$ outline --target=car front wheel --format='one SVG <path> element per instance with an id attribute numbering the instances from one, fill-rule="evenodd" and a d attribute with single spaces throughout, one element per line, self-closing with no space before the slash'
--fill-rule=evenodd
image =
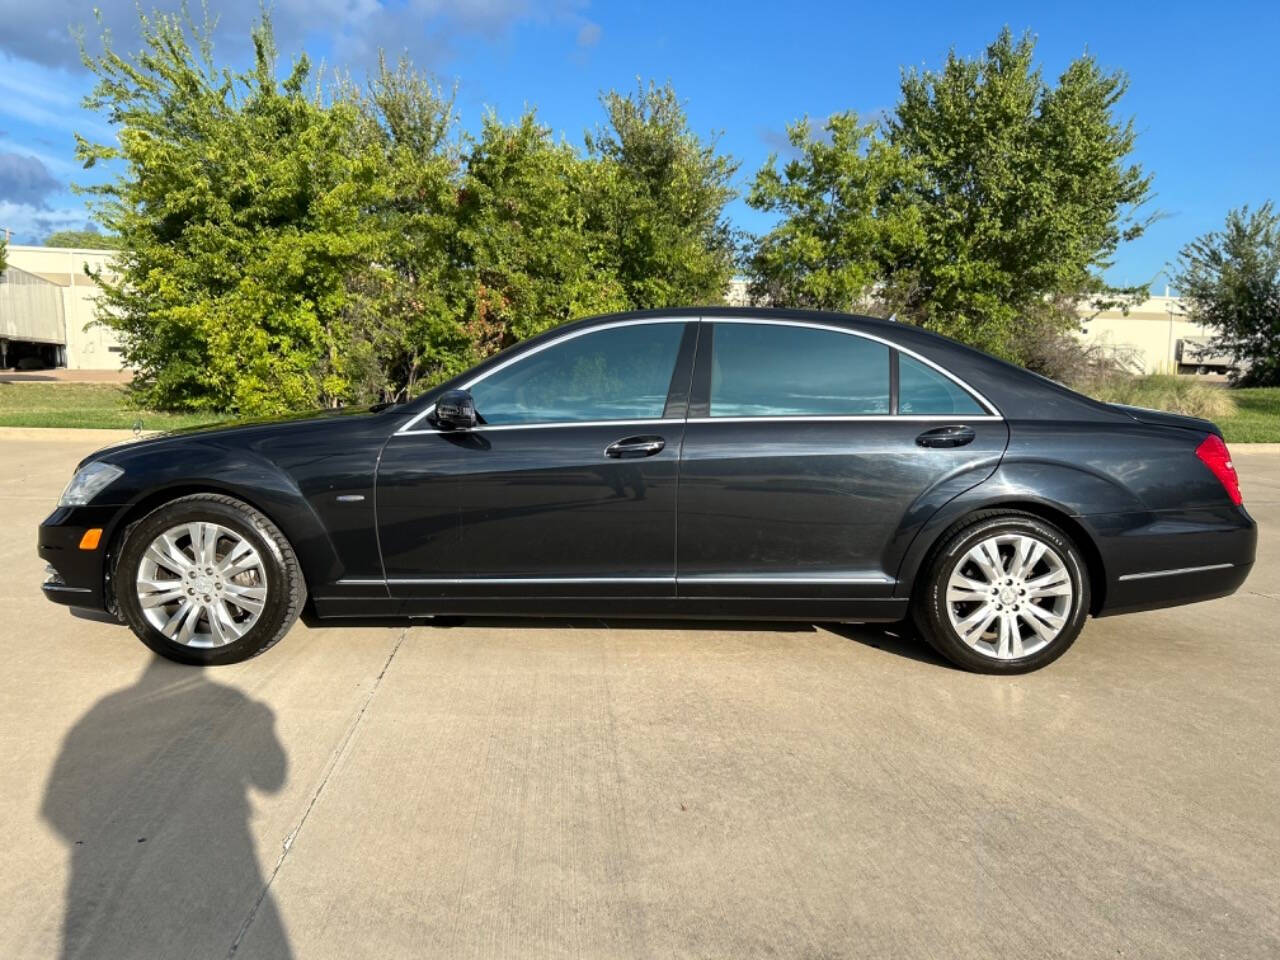
<path id="1" fill-rule="evenodd" d="M 929 561 L 922 583 L 924 593 L 913 600 L 913 611 L 917 626 L 939 653 L 958 665 L 977 672 L 1009 674 L 1033 671 L 1055 660 L 1069 648 L 1081 630 L 1089 610 L 1089 582 L 1079 550 L 1065 533 L 1038 517 L 1023 513 L 987 511 L 966 520 L 945 535 Z"/>
<path id="2" fill-rule="evenodd" d="M 239 662 L 264 651 L 284 636 L 297 618 L 305 598 L 305 586 L 294 551 L 279 529 L 264 514 L 233 498 L 212 494 L 198 494 L 173 500 L 150 513 L 129 531 L 119 556 L 114 579 L 118 608 L 133 631 L 156 653 L 181 663 L 205 665 Z"/>

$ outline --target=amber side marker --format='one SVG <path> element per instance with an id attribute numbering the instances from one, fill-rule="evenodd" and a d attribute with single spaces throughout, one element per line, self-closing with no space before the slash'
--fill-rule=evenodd
<path id="1" fill-rule="evenodd" d="M 79 545 L 79 549 L 84 550 L 95 550 L 99 545 L 101 537 L 103 532 L 102 528 L 91 528 L 86 530 L 81 539 Z"/>

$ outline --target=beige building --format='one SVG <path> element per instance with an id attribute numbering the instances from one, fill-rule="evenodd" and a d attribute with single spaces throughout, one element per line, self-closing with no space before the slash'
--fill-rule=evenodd
<path id="1" fill-rule="evenodd" d="M 0 274 L 0 368 L 41 365 L 87 370 L 121 370 L 120 346 L 112 331 L 94 324 L 97 286 L 85 268 L 108 271 L 114 251 L 10 245 L 6 248 L 7 269 Z"/>
<path id="2" fill-rule="evenodd" d="M 1079 335 L 1084 341 L 1098 346 L 1121 362 L 1134 373 L 1224 373 L 1230 366 L 1230 358 L 1213 354 L 1209 347 L 1213 334 L 1212 329 L 1191 321 L 1180 299 L 1169 295 L 1151 297 L 1123 311 L 1119 309 L 1101 312 L 1082 309 Z M 747 282 L 739 277 L 730 281 L 725 300 L 731 306 L 750 306 Z"/>
<path id="3" fill-rule="evenodd" d="M 1099 346 L 1136 373 L 1224 373 L 1231 365 L 1230 358 L 1216 354 L 1209 348 L 1215 330 L 1192 321 L 1180 299 L 1169 295 L 1150 297 L 1125 311 L 1117 310 L 1098 312 L 1081 309 L 1081 339 Z"/>

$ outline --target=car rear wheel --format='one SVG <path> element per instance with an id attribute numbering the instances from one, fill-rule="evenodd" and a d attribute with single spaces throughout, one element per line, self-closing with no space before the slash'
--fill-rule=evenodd
<path id="1" fill-rule="evenodd" d="M 114 573 L 118 607 L 131 628 L 153 651 L 176 662 L 205 665 L 238 662 L 259 654 L 278 642 L 296 621 L 305 598 L 305 587 L 294 551 L 279 529 L 264 514 L 233 498 L 212 494 L 198 494 L 171 501 L 149 514 L 128 532 Z"/>
<path id="2" fill-rule="evenodd" d="M 913 611 L 917 627 L 937 651 L 958 665 L 977 672 L 1011 674 L 1039 669 L 1064 654 L 1081 630 L 1089 610 L 1089 582 L 1080 552 L 1068 536 L 1052 524 L 1030 514 L 987 511 L 967 519 L 944 535 L 929 562 L 922 582 L 923 594 L 914 598 Z"/>

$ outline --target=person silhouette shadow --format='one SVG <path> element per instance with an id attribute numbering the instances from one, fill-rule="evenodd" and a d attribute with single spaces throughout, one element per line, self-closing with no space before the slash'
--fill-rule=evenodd
<path id="1" fill-rule="evenodd" d="M 250 788 L 275 793 L 285 784 L 289 761 L 274 731 L 274 715 L 268 707 L 232 687 L 212 681 L 203 670 L 155 658 L 132 685 L 107 695 L 92 707 L 66 735 L 44 791 L 42 815 L 69 847 L 70 863 L 63 927 L 61 957 L 124 958 L 226 957 L 250 916 L 257 935 L 278 946 L 273 956 L 290 956 L 283 924 L 265 885 L 249 828 Z"/>

